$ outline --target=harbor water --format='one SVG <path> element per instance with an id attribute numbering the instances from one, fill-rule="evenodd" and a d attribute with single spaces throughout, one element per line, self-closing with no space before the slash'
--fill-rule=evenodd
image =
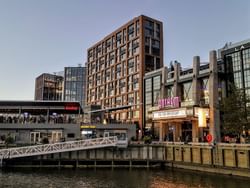
<path id="1" fill-rule="evenodd" d="M 0 170 L 0 188 L 10 187 L 11 188 L 60 188 L 127 188 L 199 188 L 248 188 L 250 185 L 250 179 L 237 177 L 233 176 L 203 173 L 199 172 L 166 168 L 168 169 L 90 169 L 79 169 L 75 170 L 71 169 L 60 169 L 62 170 L 54 169 L 7 169 Z"/>

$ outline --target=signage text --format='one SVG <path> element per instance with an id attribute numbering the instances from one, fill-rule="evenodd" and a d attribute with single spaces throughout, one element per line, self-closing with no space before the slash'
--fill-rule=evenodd
<path id="1" fill-rule="evenodd" d="M 176 108 L 180 107 L 180 97 L 171 97 L 169 98 L 161 99 L 158 101 L 158 105 L 160 109 L 167 107 L 176 107 Z"/>

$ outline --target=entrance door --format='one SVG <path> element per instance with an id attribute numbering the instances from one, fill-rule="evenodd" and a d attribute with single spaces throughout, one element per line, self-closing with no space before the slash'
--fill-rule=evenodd
<path id="1" fill-rule="evenodd" d="M 40 134 L 40 132 L 31 132 L 30 135 L 30 143 L 34 144 L 39 143 L 40 143 L 41 139 Z"/>
<path id="2" fill-rule="evenodd" d="M 109 137 L 109 132 L 104 132 L 104 137 Z"/>
<path id="3" fill-rule="evenodd" d="M 183 140 L 181 140 L 187 143 L 188 142 L 192 142 L 192 123 L 190 122 L 184 122 L 182 125 L 182 136 Z"/>
<path id="4" fill-rule="evenodd" d="M 61 141 L 62 135 L 62 131 L 52 131 L 51 141 L 52 143 L 59 142 Z"/>
<path id="5" fill-rule="evenodd" d="M 168 132 L 166 140 L 167 141 L 173 142 L 174 140 L 174 131 L 175 127 L 173 125 L 169 125 L 168 128 Z"/>

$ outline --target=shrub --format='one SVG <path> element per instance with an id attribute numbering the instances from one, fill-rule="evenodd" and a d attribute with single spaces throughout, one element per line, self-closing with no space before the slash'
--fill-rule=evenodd
<path id="1" fill-rule="evenodd" d="M 132 136 L 134 137 L 131 137 L 131 141 L 137 141 L 136 137 Z"/>
<path id="2" fill-rule="evenodd" d="M 5 138 L 5 143 L 8 147 L 9 144 L 13 144 L 14 142 L 14 138 L 9 135 L 8 135 L 6 139 Z"/>
<path id="3" fill-rule="evenodd" d="M 152 139 L 151 136 L 145 136 L 144 135 L 143 140 L 145 144 L 149 144 L 152 143 Z"/>
<path id="4" fill-rule="evenodd" d="M 1 141 L 5 141 L 6 137 L 5 135 L 1 135 L 0 137 Z"/>

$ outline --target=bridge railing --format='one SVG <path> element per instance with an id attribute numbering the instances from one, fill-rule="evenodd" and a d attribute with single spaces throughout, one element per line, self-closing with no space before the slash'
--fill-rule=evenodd
<path id="1" fill-rule="evenodd" d="M 14 158 L 31 156 L 48 154 L 55 153 L 63 152 L 80 150 L 89 149 L 99 148 L 112 146 L 116 146 L 118 141 L 116 136 L 111 136 L 113 137 L 107 137 L 91 139 L 75 141 L 64 142 L 51 144 L 38 145 L 25 147 L 12 148 L 8 149 L 1 149 L 0 152 L 0 159 L 5 159 L 10 158 L 8 159 Z"/>

